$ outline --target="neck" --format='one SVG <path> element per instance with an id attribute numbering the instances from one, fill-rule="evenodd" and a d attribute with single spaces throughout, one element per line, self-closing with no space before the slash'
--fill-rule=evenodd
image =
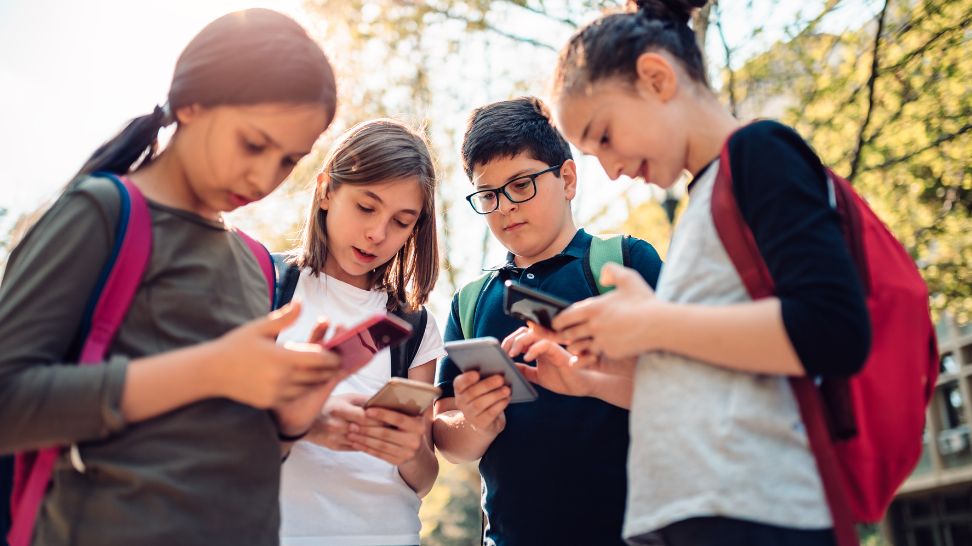
<path id="1" fill-rule="evenodd" d="M 711 93 L 707 92 L 701 100 L 698 108 L 693 109 L 694 114 L 687 121 L 694 129 L 689 136 L 686 158 L 686 168 L 694 175 L 713 160 L 718 157 L 725 142 L 740 124 Z"/>
<path id="2" fill-rule="evenodd" d="M 570 243 L 577 231 L 569 208 L 568 207 L 562 227 L 552 242 L 540 252 L 529 256 L 514 255 L 514 264 L 518 267 L 525 268 L 542 261 L 550 258 L 562 252 Z"/>
<path id="3" fill-rule="evenodd" d="M 210 220 L 221 221 L 221 215 L 219 211 L 210 210 L 203 206 L 189 182 L 188 176 L 175 151 L 175 137 L 173 140 L 159 156 L 146 166 L 131 174 L 130 178 L 142 191 L 146 197 L 159 204 L 192 212 Z"/>
<path id="4" fill-rule="evenodd" d="M 372 278 L 370 274 L 358 275 L 353 275 L 346 272 L 332 255 L 328 253 L 325 260 L 323 272 L 327 275 L 338 280 L 355 287 L 364 290 L 371 290 L 373 286 Z"/>

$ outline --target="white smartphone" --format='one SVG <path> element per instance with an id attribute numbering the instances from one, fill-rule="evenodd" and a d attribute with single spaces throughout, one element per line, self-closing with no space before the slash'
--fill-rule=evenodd
<path id="1" fill-rule="evenodd" d="M 510 386 L 512 391 L 511 403 L 531 402 L 537 399 L 538 394 L 532 385 L 520 372 L 510 358 L 502 348 L 498 340 L 492 337 L 482 337 L 445 343 L 445 348 L 450 358 L 462 372 L 474 370 L 478 371 L 482 377 L 499 374 L 504 374 L 506 384 Z"/>
<path id="2" fill-rule="evenodd" d="M 364 408 L 379 407 L 393 410 L 413 416 L 421 415 L 438 397 L 441 393 L 440 389 L 432 385 L 423 382 L 397 377 L 393 377 L 371 398 L 365 403 Z"/>

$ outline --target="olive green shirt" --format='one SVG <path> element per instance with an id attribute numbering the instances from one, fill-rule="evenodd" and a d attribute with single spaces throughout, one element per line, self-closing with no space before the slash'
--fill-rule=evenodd
<path id="1" fill-rule="evenodd" d="M 274 545 L 278 543 L 279 444 L 270 414 L 227 399 L 207 399 L 139 423 L 126 424 L 119 409 L 128 361 L 211 340 L 269 310 L 266 281 L 248 246 L 228 227 L 184 211 L 149 202 L 152 225 L 152 250 L 145 274 L 104 363 L 90 366 L 77 365 L 81 320 L 113 244 L 121 203 L 117 188 L 107 179 L 89 178 L 65 192 L 12 252 L 0 292 L 0 453 L 77 443 L 87 471 L 83 474 L 73 469 L 65 453 L 59 459 L 34 532 L 34 545 Z"/>

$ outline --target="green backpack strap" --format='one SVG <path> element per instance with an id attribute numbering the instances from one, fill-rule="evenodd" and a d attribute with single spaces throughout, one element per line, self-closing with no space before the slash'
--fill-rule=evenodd
<path id="1" fill-rule="evenodd" d="M 475 310 L 480 296 L 489 279 L 493 276 L 494 272 L 490 271 L 460 288 L 458 295 L 460 325 L 464 339 L 471 339 L 474 334 L 473 326 L 475 314 Z"/>
<path id="2" fill-rule="evenodd" d="M 606 234 L 602 235 L 593 235 L 588 252 L 587 266 L 589 269 L 590 277 L 598 294 L 608 293 L 614 287 L 602 285 L 600 281 L 601 270 L 605 264 L 612 262 L 627 266 L 626 254 L 624 247 L 626 236 L 618 234 Z"/>

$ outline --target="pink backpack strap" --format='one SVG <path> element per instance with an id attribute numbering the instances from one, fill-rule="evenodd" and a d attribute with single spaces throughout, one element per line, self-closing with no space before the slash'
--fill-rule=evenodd
<path id="1" fill-rule="evenodd" d="M 103 277 L 91 298 L 94 303 L 80 358 L 81 365 L 93 365 L 103 361 L 112 340 L 127 312 L 145 271 L 151 251 L 152 234 L 151 217 L 143 195 L 127 178 L 100 174 L 112 180 L 118 188 L 121 198 L 121 206 L 113 252 L 104 270 Z M 15 461 L 14 485 L 11 497 L 11 527 L 8 537 L 10 546 L 28 546 L 31 542 L 34 527 L 42 501 L 47 491 L 55 463 L 60 452 L 60 447 L 51 447 L 35 452 L 17 454 Z"/>
<path id="2" fill-rule="evenodd" d="M 246 244 L 258 262 L 264 275 L 268 286 L 270 307 L 272 310 L 274 302 L 276 279 L 275 271 L 270 252 L 261 243 L 249 236 L 241 230 L 236 229 L 235 232 Z"/>
<path id="3" fill-rule="evenodd" d="M 734 195 L 727 140 L 721 151 L 717 176 L 712 190 L 711 207 L 713 223 L 726 251 L 752 299 L 761 299 L 774 295 L 774 282 L 756 244 L 754 237 L 743 217 Z M 790 381 L 807 434 L 809 443 L 817 465 L 832 518 L 837 546 L 855 546 L 859 543 L 830 435 L 825 409 L 818 389 L 813 379 L 806 377 L 793 377 Z"/>

